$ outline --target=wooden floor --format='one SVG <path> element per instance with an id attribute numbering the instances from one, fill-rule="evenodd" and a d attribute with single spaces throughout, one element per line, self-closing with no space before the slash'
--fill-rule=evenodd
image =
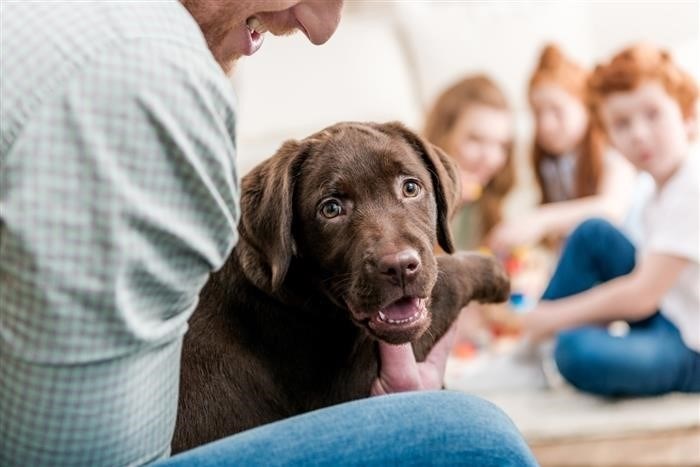
<path id="1" fill-rule="evenodd" d="M 543 467 L 569 467 L 576 466 L 597 467 L 601 466 L 612 467 L 650 466 L 661 467 L 671 467 L 700 466 L 700 428 L 687 429 L 622 437 L 609 437 L 602 439 L 577 439 L 549 441 L 541 441 L 530 444 L 534 454 Z"/>

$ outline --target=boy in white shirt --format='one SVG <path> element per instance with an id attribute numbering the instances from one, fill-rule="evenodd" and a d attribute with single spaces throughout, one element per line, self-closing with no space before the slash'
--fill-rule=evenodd
<path id="1" fill-rule="evenodd" d="M 655 193 L 646 208 L 644 233 L 639 252 L 621 232 L 605 221 L 597 219 L 586 220 L 570 236 L 554 275 L 538 306 L 523 318 L 524 329 L 535 341 L 556 333 L 555 359 L 562 375 L 578 389 L 602 395 L 651 395 L 674 391 L 700 392 L 700 325 L 699 178 L 698 154 L 692 144 L 696 131 L 697 86 L 690 76 L 678 68 L 666 52 L 647 45 L 637 45 L 621 51 L 608 63 L 597 67 L 589 82 L 592 112 L 613 145 L 637 168 L 650 174 L 656 183 Z M 622 337 L 610 335 L 605 325 L 617 319 L 630 323 L 630 331 Z"/>

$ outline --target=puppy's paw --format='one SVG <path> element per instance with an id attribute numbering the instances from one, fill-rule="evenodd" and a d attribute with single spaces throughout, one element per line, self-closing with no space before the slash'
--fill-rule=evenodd
<path id="1" fill-rule="evenodd" d="M 478 253 L 462 252 L 456 254 L 464 265 L 472 287 L 472 299 L 484 303 L 499 303 L 507 300 L 510 292 L 510 280 L 504 268 L 494 257 Z"/>

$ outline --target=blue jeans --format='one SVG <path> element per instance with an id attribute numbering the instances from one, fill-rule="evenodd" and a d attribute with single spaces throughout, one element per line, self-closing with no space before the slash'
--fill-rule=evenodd
<path id="1" fill-rule="evenodd" d="M 358 400 L 304 414 L 237 434 L 180 454 L 158 463 L 158 467 L 185 466 L 189 467 L 238 465 L 243 466 L 385 466 L 392 465 L 411 466 L 447 465 L 498 466 L 532 466 L 537 465 L 522 437 L 508 417 L 491 403 L 462 393 L 447 391 L 404 393 Z"/>
<path id="2" fill-rule="evenodd" d="M 686 347 L 677 328 L 658 312 L 647 319 L 630 324 L 630 331 L 625 337 L 615 337 L 609 334 L 606 328 L 598 326 L 587 326 L 563 332 L 557 336 L 554 357 L 562 376 L 576 387 L 584 391 L 607 396 L 640 395 L 655 395 L 673 391 L 700 392 L 700 354 Z M 546 300 L 552 300 L 580 293 L 601 283 L 631 272 L 635 265 L 635 247 L 623 234 L 608 222 L 600 219 L 589 219 L 576 228 L 567 241 L 554 274 L 542 298 Z"/>

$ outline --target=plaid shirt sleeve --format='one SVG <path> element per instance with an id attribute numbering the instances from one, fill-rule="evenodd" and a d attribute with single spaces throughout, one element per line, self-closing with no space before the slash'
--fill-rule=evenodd
<path id="1" fill-rule="evenodd" d="M 231 86 L 212 58 L 194 21 L 177 2 L 153 4 L 134 13 L 129 5 L 74 4 L 69 10 L 54 11 L 52 6 L 2 5 L 2 118 L 0 146 L 0 465 L 137 465 L 168 455 L 175 418 L 182 336 L 208 274 L 222 264 L 236 241 L 238 183 L 234 160 L 234 104 Z M 41 59 L 55 62 L 51 79 L 41 73 Z M 34 38 L 53 35 L 47 47 Z M 91 29 L 76 29 L 76 24 L 97 24 Z"/>

